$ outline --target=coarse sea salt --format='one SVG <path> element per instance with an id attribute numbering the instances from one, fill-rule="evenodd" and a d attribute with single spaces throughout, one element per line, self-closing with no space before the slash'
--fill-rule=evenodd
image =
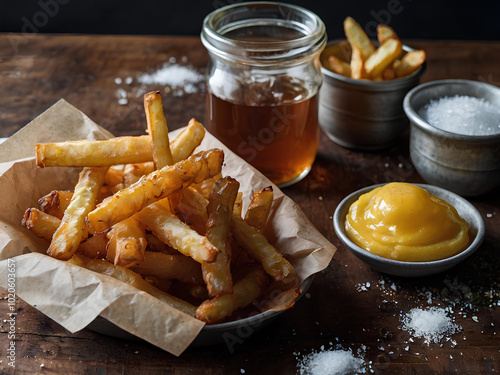
<path id="1" fill-rule="evenodd" d="M 166 63 L 158 70 L 152 73 L 147 73 L 140 75 L 137 79 L 137 81 L 143 84 L 158 84 L 167 85 L 171 87 L 181 87 L 187 85 L 191 85 L 189 90 L 193 91 L 192 85 L 204 81 L 204 76 L 195 70 L 188 66 Z"/>
<path id="2" fill-rule="evenodd" d="M 409 332 L 414 336 L 420 338 L 424 338 L 425 343 L 429 344 L 430 342 L 439 343 L 444 337 L 448 337 L 460 331 L 462 328 L 455 324 L 452 319 L 447 314 L 446 310 L 442 308 L 434 306 L 426 310 L 419 308 L 415 308 L 405 315 L 403 317 L 402 321 L 403 325 L 403 329 Z"/>
<path id="3" fill-rule="evenodd" d="M 363 359 L 355 356 L 350 350 L 335 350 L 331 349 L 312 353 L 303 358 L 298 367 L 300 375 L 345 375 L 366 373 L 366 365 Z"/>
<path id="4" fill-rule="evenodd" d="M 440 129 L 457 134 L 478 136 L 500 134 L 500 109 L 495 106 L 483 98 L 479 98 L 467 96 L 456 95 L 452 97 L 443 97 L 437 100 L 432 100 L 418 111 L 419 115 L 432 125 Z"/>

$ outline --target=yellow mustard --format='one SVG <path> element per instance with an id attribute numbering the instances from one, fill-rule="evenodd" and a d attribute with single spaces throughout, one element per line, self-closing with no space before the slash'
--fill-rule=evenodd
<path id="1" fill-rule="evenodd" d="M 465 249 L 469 241 L 469 225 L 458 213 L 454 207 L 445 201 L 430 194 L 424 189 L 411 184 L 403 183 L 390 183 L 360 196 L 358 200 L 351 205 L 345 223 L 345 228 L 348 236 L 354 243 L 370 252 L 383 257 L 403 261 L 430 261 L 442 259 L 452 256 Z"/>

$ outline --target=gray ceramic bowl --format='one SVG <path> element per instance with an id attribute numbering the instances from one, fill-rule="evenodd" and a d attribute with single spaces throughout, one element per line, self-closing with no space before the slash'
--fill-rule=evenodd
<path id="1" fill-rule="evenodd" d="M 447 96 L 462 95 L 485 99 L 498 108 L 500 104 L 500 88 L 481 82 L 455 79 L 434 81 L 417 86 L 406 95 L 403 106 L 411 124 L 410 133 L 410 153 L 411 159 L 416 169 L 424 180 L 430 184 L 440 186 L 463 196 L 477 196 L 488 192 L 500 186 L 500 134 L 484 136 L 461 135 L 442 130 L 431 125 L 418 114 L 419 110 L 431 101 Z"/>
<path id="2" fill-rule="evenodd" d="M 374 269 L 384 273 L 397 276 L 414 277 L 426 276 L 442 272 L 451 268 L 459 263 L 476 251 L 484 239 L 485 233 L 485 227 L 484 222 L 480 214 L 474 206 L 466 200 L 458 195 L 436 186 L 421 184 L 413 184 L 426 190 L 431 194 L 446 201 L 455 207 L 462 218 L 466 220 L 470 226 L 469 235 L 472 240 L 469 246 L 463 251 L 451 257 L 442 260 L 423 262 L 409 262 L 392 260 L 371 253 L 354 244 L 345 233 L 345 219 L 351 204 L 355 202 L 360 196 L 385 184 L 379 184 L 363 188 L 349 195 L 339 204 L 334 214 L 333 223 L 336 234 L 343 244 L 359 258 L 369 265 Z"/>
<path id="3" fill-rule="evenodd" d="M 190 346 L 203 346 L 227 343 L 235 344 L 233 343 L 240 343 L 248 339 L 255 333 L 272 323 L 276 318 L 287 310 L 278 311 L 271 310 L 254 315 L 241 319 L 224 323 L 204 326 L 200 333 Z M 120 339 L 133 340 L 141 340 L 141 339 L 115 325 L 99 315 L 95 320 L 86 327 L 95 332 Z M 311 276 L 304 281 L 301 286 L 302 293 L 297 297 L 296 304 L 307 291 L 312 283 L 314 276 Z"/>
<path id="4" fill-rule="evenodd" d="M 322 65 L 323 81 L 319 96 L 319 121 L 322 128 L 331 140 L 340 145 L 348 148 L 364 150 L 372 150 L 383 149 L 391 146 L 408 127 L 408 121 L 402 107 L 404 98 L 407 92 L 418 84 L 420 77 L 425 70 L 425 63 L 415 72 L 407 77 L 381 82 L 354 79 L 340 75 L 326 68 L 329 55 L 333 55 L 345 61 L 350 61 L 350 47 L 341 41 L 333 41 L 328 44 L 322 53 L 320 58 Z M 407 46 L 402 46 L 405 51 L 414 50 Z"/>

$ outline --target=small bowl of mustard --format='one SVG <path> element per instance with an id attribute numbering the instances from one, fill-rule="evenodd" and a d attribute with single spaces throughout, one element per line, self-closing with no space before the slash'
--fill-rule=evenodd
<path id="1" fill-rule="evenodd" d="M 354 192 L 344 198 L 335 210 L 333 221 L 335 232 L 342 243 L 361 260 L 380 272 L 396 276 L 415 277 L 427 276 L 445 271 L 453 267 L 471 255 L 479 248 L 485 237 L 485 225 L 480 213 L 472 204 L 462 197 L 445 189 L 433 185 L 401 183 L 390 183 L 369 186 Z"/>

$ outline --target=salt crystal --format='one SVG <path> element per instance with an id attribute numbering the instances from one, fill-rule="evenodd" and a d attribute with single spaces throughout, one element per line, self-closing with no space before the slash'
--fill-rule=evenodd
<path id="1" fill-rule="evenodd" d="M 172 87 L 181 87 L 190 84 L 198 83 L 204 80 L 204 76 L 193 69 L 187 66 L 164 64 L 160 69 L 150 74 L 144 74 L 138 77 L 138 82 L 144 84 L 159 84 L 168 85 Z M 188 85 L 189 91 L 193 92 L 195 87 L 189 86 Z"/>
<path id="2" fill-rule="evenodd" d="M 115 80 L 114 80 L 117 85 L 121 84 L 122 83 L 122 79 L 120 77 L 116 77 Z"/>
<path id="3" fill-rule="evenodd" d="M 423 337 L 427 343 L 431 342 L 438 343 L 443 337 L 451 335 L 460 330 L 460 327 L 453 323 L 452 319 L 448 317 L 444 309 L 437 307 L 432 307 L 426 311 L 416 307 L 403 317 L 403 329 L 408 331 L 416 337 Z"/>
<path id="4" fill-rule="evenodd" d="M 437 100 L 431 100 L 429 103 L 419 110 L 419 115 L 432 125 L 440 129 L 457 134 L 472 135 L 487 135 L 500 134 L 500 110 L 489 102 L 482 98 L 456 95 L 452 97 L 443 97 Z"/>
<path id="5" fill-rule="evenodd" d="M 350 350 L 330 350 L 326 351 L 322 351 L 308 355 L 299 364 L 299 374 L 304 375 L 341 375 L 366 373 L 366 367 L 363 359 L 355 356 Z"/>
<path id="6" fill-rule="evenodd" d="M 476 316 L 472 316 L 472 320 L 475 322 L 478 322 L 478 317 Z"/>

